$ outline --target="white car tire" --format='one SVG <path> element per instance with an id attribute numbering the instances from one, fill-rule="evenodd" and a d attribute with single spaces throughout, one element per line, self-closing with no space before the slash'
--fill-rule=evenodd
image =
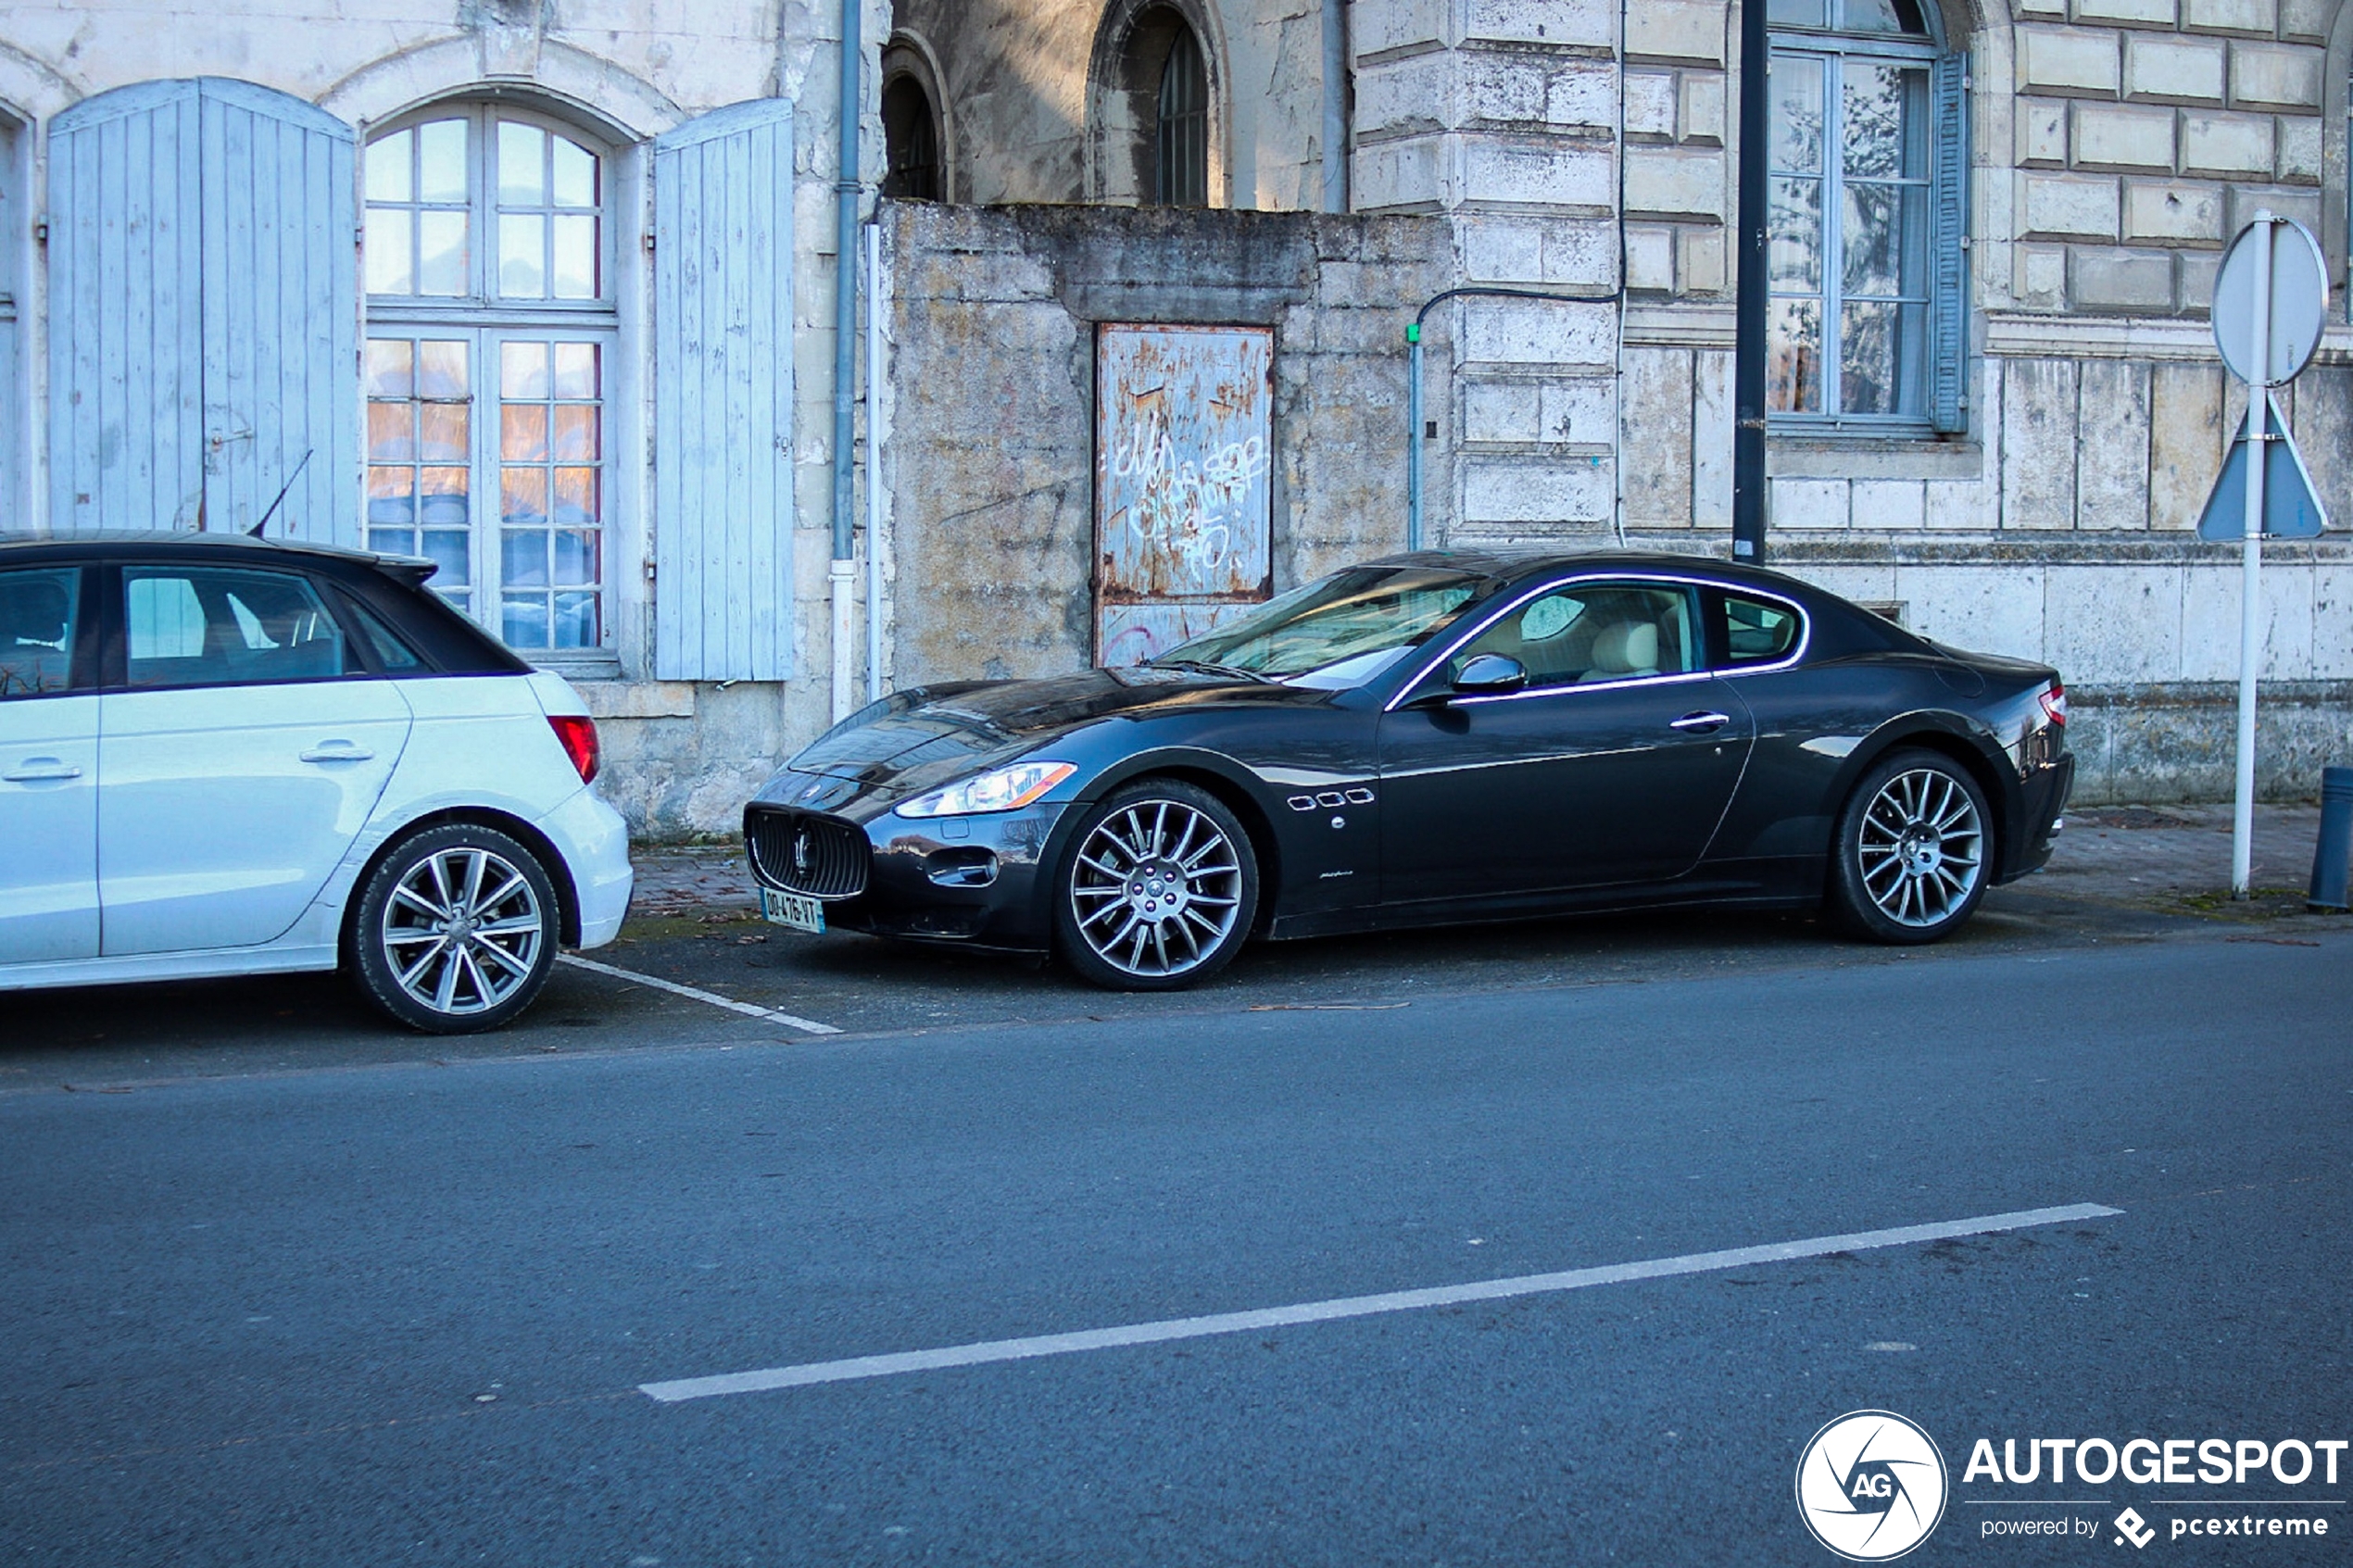
<path id="1" fill-rule="evenodd" d="M 473 1033 L 499 1028 L 533 1004 L 551 972 L 560 937 L 561 913 L 551 877 L 537 854 L 514 837 L 487 826 L 459 822 L 425 829 L 404 837 L 378 862 L 359 891 L 348 933 L 349 969 L 355 984 L 370 1003 L 400 1023 L 433 1035 Z"/>

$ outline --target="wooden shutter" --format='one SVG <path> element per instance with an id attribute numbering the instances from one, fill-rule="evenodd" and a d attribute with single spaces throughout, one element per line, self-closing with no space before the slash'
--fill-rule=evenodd
<path id="1" fill-rule="evenodd" d="M 157 81 L 121 89 L 74 105 L 53 120 L 49 137 L 50 420 L 51 527 L 60 533 L 115 528 L 195 527 L 203 498 L 205 445 L 202 412 L 199 133 L 196 82 Z"/>
<path id="2" fill-rule="evenodd" d="M 662 134 L 654 144 L 655 334 L 655 661 L 658 679 L 781 681 L 792 673 L 793 395 L 792 273 L 793 154 L 790 102 L 773 98 L 731 106 Z"/>
<path id="3" fill-rule="evenodd" d="M 267 527 L 269 536 L 357 545 L 359 528 L 357 226 L 352 129 L 304 102 L 249 83 L 208 78 L 200 82 L 203 192 L 204 413 L 208 437 L 207 507 L 209 529 L 246 531 L 259 519 L 308 452 L 310 458 Z"/>
<path id="4" fill-rule="evenodd" d="M 60 115 L 51 129 L 51 521 L 58 533 L 110 528 L 249 529 L 308 451 L 311 458 L 270 527 L 272 534 L 349 540 L 358 529 L 356 226 L 352 129 L 300 100 L 245 82 L 204 79 L 142 83 L 86 100 Z"/>
<path id="5" fill-rule="evenodd" d="M 1969 211 L 1968 56 L 1953 53 L 1937 58 L 1931 75 L 1933 155 L 1931 260 L 1931 418 L 1939 432 L 1964 432 L 1968 429 L 1966 324 L 1970 254 L 1967 248 Z"/>

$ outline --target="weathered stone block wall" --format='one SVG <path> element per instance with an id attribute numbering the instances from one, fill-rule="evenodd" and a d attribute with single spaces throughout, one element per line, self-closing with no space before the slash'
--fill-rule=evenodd
<path id="1" fill-rule="evenodd" d="M 891 682 L 899 687 L 934 679 L 1046 675 L 1085 667 L 1091 655 L 1094 453 L 1094 325 L 1102 322 L 1257 324 L 1276 329 L 1272 539 L 1277 592 L 1345 562 L 1401 547 L 1405 526 L 1405 326 L 1421 302 L 1453 280 L 1452 233 L 1443 222 L 1423 219 L 1056 207 L 957 207 L 888 203 L 885 209 L 890 337 L 884 478 L 889 503 Z M 1436 359 L 1428 395 L 1442 407 L 1449 379 Z"/>

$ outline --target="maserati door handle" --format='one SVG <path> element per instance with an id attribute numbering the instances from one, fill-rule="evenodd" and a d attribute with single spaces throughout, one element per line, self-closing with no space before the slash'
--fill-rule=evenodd
<path id="1" fill-rule="evenodd" d="M 1704 710 L 1691 713 L 1670 722 L 1669 727 L 1680 732 L 1703 734 L 1712 732 L 1729 722 L 1730 716 L 1722 713 Z"/>
<path id="2" fill-rule="evenodd" d="M 346 741 L 328 741 L 300 754 L 300 760 L 310 763 L 346 762 L 365 760 L 373 758 L 373 751 Z"/>
<path id="3" fill-rule="evenodd" d="M 17 769 L 0 776 L 5 782 L 24 783 L 66 781 L 81 777 L 83 770 L 52 757 L 35 757 L 25 759 Z"/>

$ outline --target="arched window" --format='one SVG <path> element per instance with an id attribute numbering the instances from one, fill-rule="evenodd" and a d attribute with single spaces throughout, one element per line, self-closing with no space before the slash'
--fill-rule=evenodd
<path id="1" fill-rule="evenodd" d="M 883 90 L 881 106 L 887 162 L 882 193 L 885 196 L 937 202 L 945 197 L 939 132 L 931 99 L 921 82 L 911 74 L 892 76 Z"/>
<path id="2" fill-rule="evenodd" d="M 1768 407 L 1781 425 L 1958 428 L 1967 422 L 1960 396 L 1965 164 L 1961 57 L 1942 54 L 1918 0 L 1772 0 Z"/>
<path id="3" fill-rule="evenodd" d="M 1158 205 L 1200 207 L 1207 204 L 1208 126 L 1208 88 L 1201 49 L 1190 28 L 1178 21 L 1160 78 L 1157 104 L 1153 199 Z"/>
<path id="4" fill-rule="evenodd" d="M 610 182 L 605 152 L 570 127 L 507 105 L 435 106 L 371 136 L 364 157 L 368 544 L 374 549 L 427 556 L 441 563 L 434 586 L 519 650 L 594 650 L 609 646 L 606 547 L 608 481 L 607 380 L 617 331 L 607 212 Z"/>

